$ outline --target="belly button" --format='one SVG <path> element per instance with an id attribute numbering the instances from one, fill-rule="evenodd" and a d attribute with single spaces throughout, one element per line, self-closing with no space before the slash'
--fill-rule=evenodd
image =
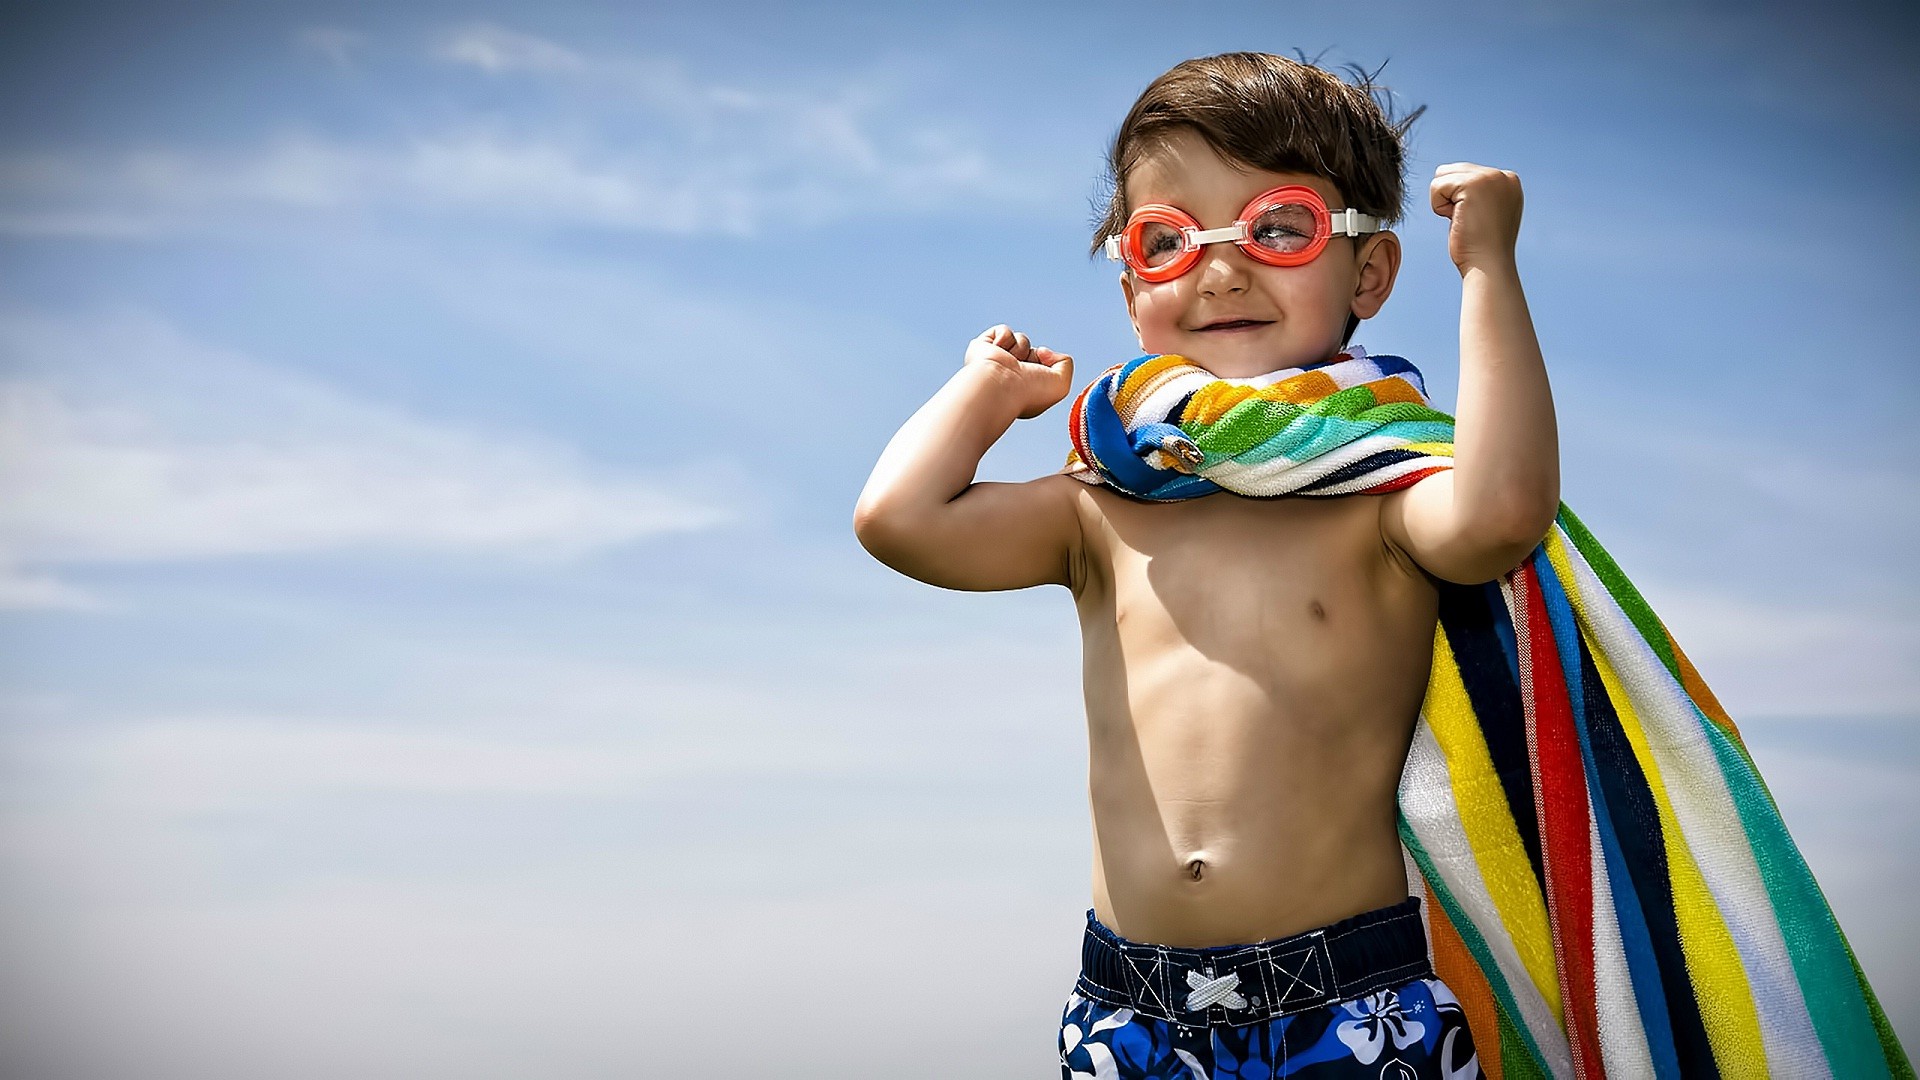
<path id="1" fill-rule="evenodd" d="M 1203 859 L 1196 858 L 1189 861 L 1188 868 L 1192 880 L 1197 881 L 1201 880 L 1203 876 L 1205 868 L 1205 863 Z"/>
<path id="2" fill-rule="evenodd" d="M 1309 602 L 1309 611 L 1312 617 L 1320 620 L 1324 620 L 1326 616 L 1324 607 L 1319 601 L 1315 600 Z"/>

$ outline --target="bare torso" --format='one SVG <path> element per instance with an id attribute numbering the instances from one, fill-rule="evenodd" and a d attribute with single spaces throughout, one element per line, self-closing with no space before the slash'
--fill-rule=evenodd
<path id="1" fill-rule="evenodd" d="M 1378 496 L 1250 498 L 1223 493 L 1176 503 L 1149 505 L 1090 487 L 1079 500 L 1086 556 L 1074 588 L 1082 628 L 1093 834 L 1093 906 L 1098 917 L 1119 934 L 1138 941 L 1193 947 L 1250 942 L 1294 933 L 1403 899 L 1407 885 L 1395 827 L 1395 793 L 1429 672 L 1437 605 L 1435 582 L 1381 538 Z"/>

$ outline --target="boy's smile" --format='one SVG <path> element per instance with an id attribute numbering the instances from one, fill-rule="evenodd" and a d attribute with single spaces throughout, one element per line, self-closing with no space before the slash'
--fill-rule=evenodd
<path id="1" fill-rule="evenodd" d="M 1327 359 L 1340 349 L 1348 317 L 1370 318 L 1389 295 L 1400 258 L 1397 237 L 1384 231 L 1359 242 L 1334 236 L 1315 259 L 1299 266 L 1267 266 L 1230 243 L 1207 244 L 1194 268 L 1173 280 L 1153 284 L 1123 272 L 1122 285 L 1143 352 L 1184 355 L 1222 378 L 1244 378 Z M 1128 206 L 1165 203 L 1182 209 L 1209 229 L 1231 224 L 1251 198 L 1274 187 L 1292 183 L 1312 187 L 1333 210 L 1347 205 L 1337 187 L 1317 175 L 1256 170 L 1226 160 L 1195 132 L 1174 131 L 1136 165 L 1125 183 Z"/>

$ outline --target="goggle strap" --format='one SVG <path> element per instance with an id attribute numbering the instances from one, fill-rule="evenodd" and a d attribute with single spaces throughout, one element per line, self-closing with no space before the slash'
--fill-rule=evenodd
<path id="1" fill-rule="evenodd" d="M 1332 235 L 1355 236 L 1379 231 L 1381 227 L 1379 218 L 1350 208 L 1330 214 L 1331 224 Z"/>
<path id="2" fill-rule="evenodd" d="M 1114 261 L 1120 261 L 1124 258 L 1121 247 L 1121 235 L 1115 235 L 1107 238 L 1104 243 L 1104 250 L 1108 259 Z"/>

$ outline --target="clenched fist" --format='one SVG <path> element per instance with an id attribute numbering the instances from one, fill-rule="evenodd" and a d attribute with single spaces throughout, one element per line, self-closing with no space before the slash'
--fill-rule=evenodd
<path id="1" fill-rule="evenodd" d="M 990 365 L 996 377 L 1004 380 L 1020 409 L 1019 419 L 1038 417 L 1071 392 L 1073 380 L 1072 357 L 1041 346 L 1033 345 L 1027 335 L 1014 331 L 1004 324 L 991 327 L 969 343 L 965 357 L 966 365 Z"/>
<path id="2" fill-rule="evenodd" d="M 1448 246 L 1450 256 L 1463 275 L 1471 268 L 1512 270 L 1524 195 L 1516 173 L 1468 163 L 1452 163 L 1439 166 L 1430 187 L 1432 207 L 1436 214 L 1450 219 Z"/>

